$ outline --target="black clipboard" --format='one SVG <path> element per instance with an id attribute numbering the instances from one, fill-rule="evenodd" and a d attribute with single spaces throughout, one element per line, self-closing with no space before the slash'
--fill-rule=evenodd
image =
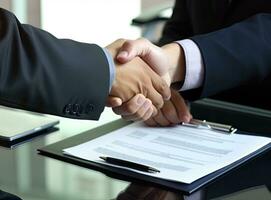
<path id="1" fill-rule="evenodd" d="M 45 156 L 90 169 L 98 171 L 104 173 L 110 177 L 127 181 L 148 184 L 164 188 L 170 190 L 174 190 L 181 191 L 185 194 L 188 195 L 208 185 L 217 179 L 233 170 L 238 168 L 248 161 L 250 161 L 256 158 L 271 148 L 271 143 L 261 148 L 249 155 L 229 165 L 206 176 L 197 180 L 190 184 L 186 184 L 178 182 L 165 180 L 140 174 L 129 170 L 121 169 L 92 162 L 73 157 L 63 154 L 63 149 L 78 145 L 85 142 L 96 138 L 127 125 L 131 122 L 126 122 L 121 119 L 85 132 L 39 149 L 38 148 L 38 153 Z M 247 134 L 237 130 L 236 134 Z"/>

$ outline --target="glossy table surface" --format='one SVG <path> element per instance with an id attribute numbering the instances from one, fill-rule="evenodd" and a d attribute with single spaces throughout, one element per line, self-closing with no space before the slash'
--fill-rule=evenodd
<path id="1" fill-rule="evenodd" d="M 99 172 L 66 163 L 46 157 L 37 154 L 37 149 L 75 135 L 103 124 L 109 121 L 108 119 L 116 119 L 117 117 L 107 111 L 106 119 L 103 115 L 99 122 L 75 120 L 60 118 L 59 130 L 49 134 L 39 136 L 31 140 L 11 148 L 0 147 L 0 189 L 16 195 L 26 200 L 41 200 L 50 199 L 54 200 L 63 199 L 67 200 L 74 199 L 84 200 L 85 199 L 101 200 L 110 199 L 164 199 L 168 200 L 179 199 L 183 199 L 182 195 L 178 192 L 169 191 L 149 185 L 140 185 L 111 178 Z M 242 167 L 216 181 L 200 192 L 193 196 L 204 196 L 208 199 L 216 198 L 223 195 L 220 199 L 271 199 L 271 196 L 269 191 L 271 179 L 271 156 L 269 151 L 262 156 Z"/>

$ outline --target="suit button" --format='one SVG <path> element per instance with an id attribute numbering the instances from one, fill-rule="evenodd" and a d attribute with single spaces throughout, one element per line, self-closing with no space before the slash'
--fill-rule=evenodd
<path id="1" fill-rule="evenodd" d="M 64 112 L 63 110 L 64 114 L 70 114 L 72 110 L 72 104 L 67 104 L 64 108 Z"/>
<path id="2" fill-rule="evenodd" d="M 94 105 L 92 104 L 88 104 L 85 109 L 85 113 L 87 114 L 94 111 Z"/>
<path id="3" fill-rule="evenodd" d="M 72 111 L 73 114 L 79 116 L 80 115 L 82 111 L 81 112 L 81 108 L 80 104 L 73 104 Z"/>

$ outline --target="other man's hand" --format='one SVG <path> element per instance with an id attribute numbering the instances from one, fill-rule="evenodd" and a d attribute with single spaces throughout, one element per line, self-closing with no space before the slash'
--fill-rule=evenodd
<path id="1" fill-rule="evenodd" d="M 164 105 L 159 111 L 158 109 L 158 114 L 145 121 L 145 123 L 149 126 L 167 126 L 181 124 L 179 123 L 184 122 L 188 123 L 192 118 L 192 114 L 191 116 L 189 109 L 181 95 L 176 91 L 172 89 L 171 92 L 171 98 L 169 101 L 165 101 Z"/>
<path id="2" fill-rule="evenodd" d="M 128 121 L 135 121 L 144 120 L 147 125 L 152 126 L 165 126 L 174 125 L 178 124 L 182 122 L 188 122 L 192 119 L 192 115 L 190 114 L 189 109 L 181 95 L 175 90 L 171 89 L 171 97 L 169 101 L 165 101 L 163 107 L 159 110 L 153 110 L 150 104 L 150 100 L 141 95 L 137 95 L 129 101 L 124 103 L 120 106 L 113 108 L 113 111 L 117 114 L 122 116 L 122 118 Z M 139 97 L 143 103 L 139 104 L 136 102 Z"/>
<path id="3" fill-rule="evenodd" d="M 164 47 L 159 47 L 153 44 L 145 38 L 140 38 L 136 40 L 126 40 L 120 49 L 116 58 L 120 63 L 125 63 L 133 59 L 138 56 L 143 60 L 157 73 L 164 78 L 169 85 L 176 82 L 184 80 L 185 70 L 185 64 L 184 53 L 182 48 L 179 44 L 175 43 L 171 43 L 163 46 Z"/>

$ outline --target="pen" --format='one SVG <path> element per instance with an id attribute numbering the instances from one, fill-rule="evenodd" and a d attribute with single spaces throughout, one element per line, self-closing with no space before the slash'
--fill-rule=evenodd
<path id="1" fill-rule="evenodd" d="M 153 168 L 152 167 L 140 164 L 128 161 L 116 158 L 100 156 L 99 158 L 103 160 L 108 163 L 120 166 L 127 167 L 133 169 L 134 169 L 145 172 L 154 173 L 161 172 L 157 169 Z"/>
<path id="2" fill-rule="evenodd" d="M 183 121 L 182 125 L 195 128 L 204 128 L 211 129 L 215 130 L 220 131 L 223 133 L 233 134 L 234 133 L 238 130 L 230 125 L 228 125 L 212 122 L 211 122 L 204 120 L 193 119 L 188 123 L 184 123 Z"/>

